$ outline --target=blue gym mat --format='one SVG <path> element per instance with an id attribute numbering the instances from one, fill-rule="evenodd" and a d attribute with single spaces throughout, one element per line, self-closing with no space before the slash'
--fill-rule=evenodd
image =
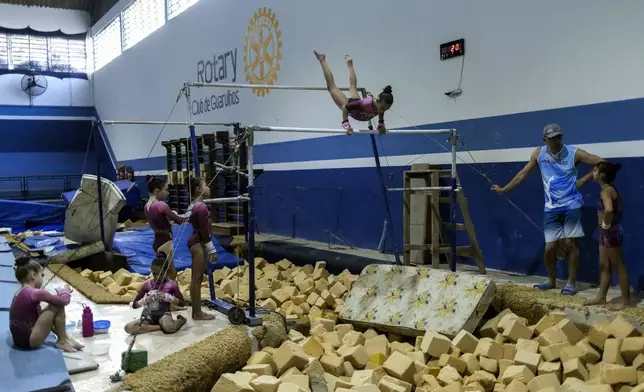
<path id="1" fill-rule="evenodd" d="M 19 289 L 20 285 L 19 283 L 0 282 L 0 311 L 6 311 L 10 309 L 11 303 L 16 292 Z"/>
<path id="2" fill-rule="evenodd" d="M 4 331 L 8 330 L 9 326 L 9 312 L 7 311 L 0 311 L 0 331 Z"/>
<path id="3" fill-rule="evenodd" d="M 15 277 L 15 272 L 13 268 L 12 267 L 0 266 L 0 282 L 6 282 L 17 283 L 17 281 Z"/>
<path id="4" fill-rule="evenodd" d="M 153 231 L 149 228 L 144 228 L 130 232 L 116 233 L 113 243 L 113 249 L 117 252 L 126 255 L 128 259 L 128 267 L 130 271 L 146 275 L 150 274 L 150 265 L 155 256 L 152 247 L 154 236 Z M 187 241 L 192 232 L 192 228 L 190 224 L 183 225 L 173 225 L 173 235 L 176 251 L 174 258 L 174 263 L 177 270 L 180 271 L 190 267 L 192 263 L 191 254 L 187 246 Z M 215 236 L 212 236 L 212 241 L 217 251 L 218 256 L 218 260 L 215 265 L 215 269 L 226 267 L 233 268 L 237 265 L 237 258 L 233 255 L 224 250 L 217 240 Z"/>
<path id="5" fill-rule="evenodd" d="M 9 251 L 7 252 L 0 251 L 0 266 L 9 267 L 13 267 L 14 265 L 15 259 L 13 253 L 9 248 Z"/>
<path id="6" fill-rule="evenodd" d="M 0 366 L 0 379 L 3 385 L 0 389 L 15 392 L 44 391 L 69 391 L 71 383 L 68 371 L 61 351 L 55 347 L 56 338 L 52 333 L 40 348 L 33 350 L 25 350 L 14 348 L 10 332 L 6 328 L 4 334 L 0 335 L 0 357 L 9 359 L 3 361 L 3 366 Z M 5 385 L 9 389 L 3 389 Z"/>

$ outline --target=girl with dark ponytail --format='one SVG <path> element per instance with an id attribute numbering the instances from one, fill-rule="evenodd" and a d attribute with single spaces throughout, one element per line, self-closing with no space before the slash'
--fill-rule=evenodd
<path id="1" fill-rule="evenodd" d="M 201 283 L 206 270 L 207 262 L 217 262 L 217 253 L 211 238 L 211 228 L 210 213 L 207 206 L 203 201 L 204 198 L 210 197 L 210 190 L 205 181 L 200 178 L 190 178 L 190 190 L 193 201 L 190 207 L 191 214 L 189 219 L 193 228 L 193 234 L 188 238 L 187 245 L 190 250 L 192 258 L 192 279 L 190 287 L 190 292 L 193 320 L 210 320 L 214 319 L 214 315 L 203 312 L 201 305 Z"/>
<path id="2" fill-rule="evenodd" d="M 166 254 L 168 259 L 168 263 L 173 264 L 172 222 L 179 224 L 187 222 L 187 215 L 181 216 L 176 212 L 171 210 L 164 200 L 165 200 L 168 194 L 166 182 L 162 179 L 150 175 L 146 176 L 150 198 L 144 207 L 144 212 L 146 219 L 149 223 L 151 228 L 154 232 L 153 249 L 156 254 L 162 252 Z"/>
<path id="3" fill-rule="evenodd" d="M 623 260 L 621 227 L 620 222 L 623 211 L 622 200 L 616 188 L 613 184 L 621 165 L 603 161 L 593 167 L 592 177 L 600 186 L 600 198 L 597 204 L 597 209 L 599 224 L 599 250 L 601 277 L 599 291 L 596 298 L 584 302 L 585 305 L 593 305 L 606 304 L 606 297 L 612 281 L 612 271 L 617 273 L 621 294 L 620 304 L 613 307 L 618 311 L 630 305 L 630 281 Z"/>
<path id="4" fill-rule="evenodd" d="M 370 95 L 361 99 L 357 89 L 357 80 L 351 56 L 346 55 L 345 59 L 349 72 L 349 98 L 336 86 L 333 75 L 326 61 L 326 54 L 313 51 L 322 68 L 328 91 L 329 91 L 334 102 L 342 112 L 342 126 L 348 135 L 352 134 L 353 130 L 349 122 L 349 117 L 359 121 L 368 121 L 377 115 L 379 118 L 377 129 L 382 134 L 386 134 L 386 128 L 384 122 L 384 114 L 393 104 L 394 99 L 391 86 L 386 86 L 376 99 Z"/>
<path id="5" fill-rule="evenodd" d="M 57 347 L 66 352 L 74 352 L 81 350 L 83 346 L 67 335 L 65 307 L 69 304 L 73 290 L 67 285 L 61 288 L 56 289 L 56 295 L 52 294 L 42 289 L 43 281 L 43 269 L 41 265 L 25 256 L 21 256 L 15 259 L 15 276 L 21 286 L 13 298 L 9 313 L 9 325 L 14 345 L 24 349 L 34 349 L 42 345 L 52 330 L 57 336 Z M 48 305 L 43 309 L 39 308 L 42 301 Z"/>

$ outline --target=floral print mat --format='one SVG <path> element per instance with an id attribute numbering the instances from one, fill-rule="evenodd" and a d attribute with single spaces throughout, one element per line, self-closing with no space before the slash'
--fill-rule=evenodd
<path id="1" fill-rule="evenodd" d="M 418 335 L 429 329 L 453 337 L 462 329 L 473 332 L 495 296 L 496 288 L 492 280 L 469 274 L 461 274 L 442 270 L 392 265 L 372 264 L 363 270 L 342 307 L 340 314 L 341 319 L 366 326 L 374 327 L 403 335 Z"/>

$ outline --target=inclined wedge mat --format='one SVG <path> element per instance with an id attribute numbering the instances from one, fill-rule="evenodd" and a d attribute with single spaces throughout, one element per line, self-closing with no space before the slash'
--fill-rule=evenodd
<path id="1" fill-rule="evenodd" d="M 476 327 L 494 298 L 496 287 L 492 280 L 469 274 L 463 274 L 434 269 L 373 264 L 363 270 L 342 307 L 340 314 L 340 319 L 367 327 L 372 327 L 403 335 L 420 335 L 426 330 L 436 331 L 449 336 L 454 336 L 462 329 L 472 332 Z"/>

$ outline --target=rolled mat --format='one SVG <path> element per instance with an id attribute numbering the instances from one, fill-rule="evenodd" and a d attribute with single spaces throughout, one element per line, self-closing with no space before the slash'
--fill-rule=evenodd
<path id="1" fill-rule="evenodd" d="M 59 277 L 96 304 L 129 304 L 132 299 L 113 294 L 90 280 L 82 276 L 67 266 L 62 264 L 51 264 L 47 267 L 51 272 Z"/>
<path id="2" fill-rule="evenodd" d="M 584 297 L 580 295 L 570 296 L 561 295 L 557 290 L 547 291 L 542 291 L 526 286 L 511 284 L 498 284 L 496 295 L 491 305 L 496 309 L 509 309 L 516 314 L 527 319 L 532 324 L 536 323 L 545 315 L 554 310 L 572 309 L 583 312 L 593 311 L 613 315 L 617 312 L 611 312 L 607 309 L 603 307 L 591 306 L 583 306 Z M 619 313 L 623 315 L 634 322 L 644 324 L 644 309 L 636 307 L 631 307 L 623 310 Z"/>
<path id="3" fill-rule="evenodd" d="M 162 385 L 164 392 L 209 392 L 223 373 L 234 372 L 242 368 L 251 356 L 252 346 L 251 339 L 248 335 L 246 327 L 239 326 L 226 328 L 209 337 L 182 350 L 168 356 L 126 377 L 119 390 L 130 390 L 136 392 L 157 392 Z"/>

